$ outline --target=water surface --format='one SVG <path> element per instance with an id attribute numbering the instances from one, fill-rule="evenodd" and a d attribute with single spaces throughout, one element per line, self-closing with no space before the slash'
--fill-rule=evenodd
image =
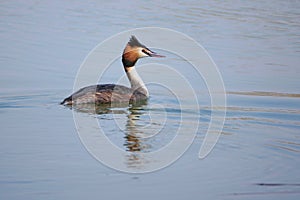
<path id="1" fill-rule="evenodd" d="M 257 1 L 241 2 L 205 1 L 163 2 L 149 1 L 114 2 L 84 1 L 54 1 L 1 1 L 0 6 L 0 46 L 1 50 L 0 109 L 1 129 L 0 138 L 0 199 L 129 199 L 272 199 L 298 199 L 300 195 L 300 173 L 299 168 L 300 132 L 300 81 L 299 55 L 300 49 L 299 37 L 300 31 L 299 16 L 300 5 L 299 1 L 280 1 L 274 0 L 266 2 Z M 191 81 L 199 82 L 199 87 L 196 91 L 199 100 L 200 110 L 190 113 L 190 123 L 196 123 L 195 115 L 200 114 L 200 125 L 194 142 L 185 154 L 174 164 L 162 170 L 147 174 L 128 174 L 116 171 L 101 164 L 88 153 L 80 141 L 74 123 L 71 110 L 58 104 L 65 97 L 71 93 L 76 73 L 81 63 L 90 50 L 106 38 L 121 31 L 146 26 L 155 26 L 169 28 L 185 33 L 204 46 L 218 66 L 224 80 L 228 101 L 226 122 L 219 141 L 209 156 L 203 160 L 198 160 L 198 152 L 209 122 L 211 111 L 209 95 L 202 80 L 194 80 L 193 75 L 189 73 Z M 178 103 L 172 94 L 163 88 L 150 86 L 151 97 L 148 104 L 137 107 L 125 107 L 110 109 L 102 108 L 98 114 L 78 112 L 89 117 L 96 117 L 107 131 L 107 135 L 115 145 L 125 150 L 149 152 L 161 148 L 174 137 L 174 133 L 180 121 Z M 184 61 L 169 54 L 161 63 L 179 69 L 187 65 Z M 144 139 L 140 140 L 138 136 L 148 134 L 162 126 L 165 118 L 168 122 L 162 133 L 155 138 Z M 123 74 L 121 62 L 115 61 L 112 75 L 107 75 L 107 82 Z M 132 157 L 127 159 L 129 168 L 148 164 L 139 158 Z M 145 59 L 138 62 L 140 65 L 153 62 Z M 185 88 L 178 85 L 178 90 L 184 92 Z M 163 77 L 172 83 L 172 77 Z"/>

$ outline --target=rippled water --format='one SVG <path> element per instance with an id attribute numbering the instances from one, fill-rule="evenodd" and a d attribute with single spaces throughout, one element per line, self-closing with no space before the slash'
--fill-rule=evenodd
<path id="1" fill-rule="evenodd" d="M 298 199 L 300 195 L 299 155 L 300 151 L 300 80 L 299 56 L 300 48 L 299 38 L 300 34 L 299 14 L 300 5 L 299 1 L 236 1 L 232 2 L 216 1 L 190 1 L 178 2 L 170 1 L 158 2 L 154 1 L 109 2 L 91 1 L 73 1 L 1 1 L 0 6 L 0 46 L 1 50 L 0 109 L 1 128 L 0 139 L 0 199 L 81 199 L 85 198 L 116 199 L 155 199 Z M 200 84 L 196 91 L 201 111 L 187 112 L 190 119 L 189 123 L 197 123 L 196 115 L 200 114 L 200 125 L 194 142 L 185 154 L 171 166 L 157 172 L 146 174 L 127 174 L 110 169 L 99 163 L 86 151 L 77 134 L 71 110 L 57 104 L 65 97 L 71 93 L 76 73 L 81 63 L 90 50 L 106 38 L 121 31 L 145 26 L 155 26 L 169 28 L 185 33 L 204 46 L 218 66 L 224 80 L 228 100 L 226 121 L 221 137 L 211 154 L 203 160 L 198 160 L 198 152 L 206 132 L 211 115 L 210 99 L 204 84 L 187 71 L 190 81 Z M 128 151 L 150 152 L 159 149 L 171 140 L 180 120 L 178 104 L 170 92 L 153 86 L 149 88 L 152 96 L 147 104 L 136 107 L 100 108 L 97 115 L 81 111 L 74 111 L 83 116 L 96 118 L 106 130 L 106 135 L 118 147 Z M 186 66 L 186 61 L 167 54 L 167 57 L 158 62 L 180 69 Z M 106 82 L 124 74 L 120 63 L 115 62 L 112 74 L 107 74 Z M 127 160 L 128 167 L 139 167 L 149 163 L 137 157 L 132 157 Z M 139 138 L 162 128 L 165 119 L 168 123 L 160 134 L 153 138 Z M 143 64 L 153 62 L 145 59 L 137 64 Z M 185 88 L 178 84 L 178 89 L 184 93 Z M 172 83 L 172 77 L 163 77 Z"/>

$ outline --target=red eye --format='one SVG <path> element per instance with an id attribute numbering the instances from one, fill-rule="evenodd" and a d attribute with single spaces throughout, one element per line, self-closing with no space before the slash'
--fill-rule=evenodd
<path id="1" fill-rule="evenodd" d="M 142 52 L 148 55 L 149 57 L 150 55 L 151 54 L 144 49 L 142 49 Z"/>

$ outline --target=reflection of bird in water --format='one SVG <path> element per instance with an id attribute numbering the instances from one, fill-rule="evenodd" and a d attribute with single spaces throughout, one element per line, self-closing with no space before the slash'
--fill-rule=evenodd
<path id="1" fill-rule="evenodd" d="M 141 151 L 141 146 L 139 138 L 135 135 L 130 133 L 128 134 L 124 137 L 126 140 L 125 144 L 123 145 L 127 147 L 128 151 L 132 152 Z"/>
<path id="2" fill-rule="evenodd" d="M 126 87 L 121 85 L 111 84 L 107 84 L 95 85 L 89 86 L 82 88 L 68 97 L 63 100 L 61 104 L 65 105 L 69 105 L 91 103 L 102 104 L 116 102 L 129 102 L 131 103 L 139 101 L 144 101 L 148 99 L 149 95 L 147 88 L 135 69 L 135 64 L 140 58 L 147 57 L 164 57 L 158 54 L 157 54 L 149 49 L 138 41 L 135 36 L 132 36 L 126 46 L 123 52 L 122 57 L 122 62 L 126 73 L 131 85 L 131 88 Z"/>
<path id="3" fill-rule="evenodd" d="M 139 103 L 134 103 L 130 105 L 130 107 L 129 108 L 127 103 L 121 104 L 103 104 L 99 105 L 89 104 L 80 104 L 70 108 L 77 112 L 92 114 L 102 115 L 107 114 L 112 114 L 123 115 L 127 114 L 127 118 L 125 126 L 125 137 L 124 135 L 125 140 L 124 145 L 127 149 L 127 151 L 133 152 L 142 151 L 150 145 L 141 144 L 143 139 L 139 136 L 143 135 L 143 130 L 136 123 L 145 112 L 146 112 L 143 107 L 147 105 L 147 102 L 137 102 Z"/>
<path id="4" fill-rule="evenodd" d="M 145 112 L 145 107 L 147 104 L 147 102 L 140 102 L 132 104 L 128 108 L 128 104 L 118 104 L 114 105 L 104 104 L 101 105 L 87 104 L 76 105 L 75 107 L 69 107 L 77 112 L 83 113 L 87 113 L 91 116 L 90 114 L 95 114 L 101 116 L 101 115 L 112 114 L 127 116 L 125 127 L 125 133 L 123 145 L 130 154 L 126 156 L 126 162 L 128 167 L 132 168 L 141 167 L 147 162 L 139 152 L 144 152 L 148 150 L 151 146 L 147 144 L 146 139 L 140 137 L 144 134 L 142 127 L 139 127 L 136 123 Z M 98 147 L 101 148 L 101 146 Z M 128 112 L 129 109 L 129 114 Z"/>
<path id="5" fill-rule="evenodd" d="M 124 146 L 126 146 L 128 151 L 132 152 L 136 152 L 143 151 L 146 147 L 147 149 L 147 145 L 143 144 L 142 145 L 142 141 L 140 137 L 143 133 L 141 129 L 139 129 L 136 123 L 140 118 L 141 115 L 145 112 L 141 106 L 134 106 L 129 109 L 130 113 L 129 113 L 126 125 L 126 136 L 124 137 L 126 140 Z"/>
<path id="6" fill-rule="evenodd" d="M 126 130 L 125 134 L 126 134 L 124 138 L 126 139 L 124 145 L 125 146 L 127 151 L 132 153 L 126 156 L 126 162 L 129 168 L 140 168 L 144 166 L 147 162 L 144 157 L 140 152 L 144 152 L 150 148 L 150 145 L 146 142 L 144 138 L 141 138 L 141 135 L 143 135 L 143 130 L 139 127 L 137 123 L 140 119 L 140 118 L 145 112 L 145 111 L 142 106 L 134 106 L 129 109 L 130 112 L 127 117 Z"/>
<path id="7" fill-rule="evenodd" d="M 75 111 L 83 113 L 95 114 L 99 115 L 108 114 L 125 114 L 127 113 L 125 109 L 126 108 L 128 107 L 128 103 L 117 103 L 115 104 L 103 104 L 99 105 L 91 104 L 79 104 L 75 106 L 67 105 L 66 106 Z M 115 109 L 110 109 L 113 108 Z"/>

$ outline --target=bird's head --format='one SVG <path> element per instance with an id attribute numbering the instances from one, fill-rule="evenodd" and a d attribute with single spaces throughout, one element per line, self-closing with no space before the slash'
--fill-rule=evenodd
<path id="1" fill-rule="evenodd" d="M 148 57 L 165 57 L 152 51 L 144 45 L 139 42 L 135 36 L 131 36 L 131 37 L 125 48 L 123 52 L 122 59 L 122 60 L 125 70 L 128 68 L 133 67 L 139 58 Z"/>

